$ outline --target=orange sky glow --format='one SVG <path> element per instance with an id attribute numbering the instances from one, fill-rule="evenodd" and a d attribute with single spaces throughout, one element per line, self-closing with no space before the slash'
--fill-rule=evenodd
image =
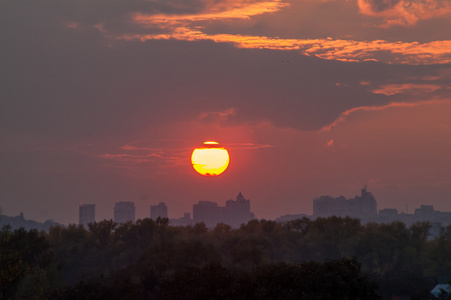
<path id="1" fill-rule="evenodd" d="M 403 212 L 407 202 L 412 210 L 422 204 L 429 204 L 442 211 L 451 211 L 451 138 L 451 38 L 451 2 L 447 0 L 410 0 L 388 1 L 366 0 L 170 0 L 66 1 L 43 4 L 32 0 L 1 2 L 0 7 L 2 49 L 0 78 L 5 88 L 0 89 L 0 126 L 2 169 L 0 173 L 0 214 L 17 215 L 23 212 L 26 218 L 42 221 L 52 219 L 65 224 L 77 222 L 80 202 L 96 204 L 98 219 L 110 218 L 115 201 L 135 201 L 138 218 L 148 217 L 149 205 L 166 202 L 171 219 L 180 217 L 199 201 L 213 201 L 221 205 L 241 192 L 251 203 L 251 209 L 258 218 L 273 219 L 281 215 L 299 213 L 312 214 L 312 198 L 324 195 L 353 197 L 365 184 L 376 197 L 380 208 L 395 208 Z M 197 175 L 192 166 L 192 151 L 206 141 L 219 141 L 232 158 L 224 174 L 208 178 Z"/>
<path id="2" fill-rule="evenodd" d="M 382 61 L 388 63 L 419 64 L 426 64 L 447 63 L 451 62 L 451 40 L 430 41 L 426 43 L 397 41 L 391 42 L 384 40 L 364 40 L 340 39 L 331 37 L 314 39 L 282 38 L 266 36 L 257 36 L 237 34 L 208 34 L 201 30 L 209 25 L 195 25 L 200 21 L 206 21 L 213 22 L 224 19 L 249 19 L 253 16 L 277 12 L 291 5 L 282 1 L 250 2 L 243 2 L 238 4 L 234 1 L 226 1 L 220 5 L 213 5 L 200 14 L 164 15 L 166 14 L 149 15 L 137 13 L 132 16 L 134 22 L 144 27 L 155 27 L 163 29 L 168 32 L 160 34 L 145 34 L 123 35 L 117 38 L 124 40 L 139 40 L 143 41 L 157 39 L 173 39 L 189 41 L 204 40 L 210 40 L 220 43 L 231 43 L 240 48 L 248 48 L 280 50 L 296 50 L 305 55 L 312 55 L 324 59 L 346 61 Z M 386 12 L 380 12 L 374 13 L 366 0 L 359 0 L 358 3 L 361 14 L 375 16 L 393 15 L 406 19 L 407 24 L 414 25 L 419 18 L 429 18 L 445 16 L 451 14 L 451 4 L 443 1 L 439 3 L 432 1 L 425 3 L 414 3 L 406 4 L 407 1 L 402 1 L 397 5 Z M 413 12 L 408 14 L 407 10 Z"/>

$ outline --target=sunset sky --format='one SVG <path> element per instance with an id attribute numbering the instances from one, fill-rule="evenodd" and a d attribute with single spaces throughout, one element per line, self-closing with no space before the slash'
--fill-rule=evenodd
<path id="1" fill-rule="evenodd" d="M 393 208 L 411 213 L 422 204 L 434 205 L 435 210 L 451 211 L 451 23 L 451 0 L 66 0 L 0 0 L 0 213 L 14 216 L 23 211 L 25 218 L 41 221 L 52 219 L 63 224 L 78 223 L 78 204 L 95 203 L 97 220 L 112 218 L 114 202 L 135 201 L 137 218 L 149 217 L 150 205 L 166 202 L 170 218 L 179 218 L 200 200 L 216 201 L 221 206 L 241 192 L 248 199 L 257 218 L 273 219 L 284 214 L 312 214 L 312 199 L 324 195 L 354 197 L 365 184 L 377 199 L 378 209 Z M 230 166 L 221 176 L 205 177 L 194 172 L 190 159 L 193 149 L 207 140 L 218 141 L 229 150 Z"/>

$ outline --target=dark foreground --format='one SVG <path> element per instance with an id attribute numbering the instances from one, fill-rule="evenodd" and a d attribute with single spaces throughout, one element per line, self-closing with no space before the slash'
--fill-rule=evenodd
<path id="1" fill-rule="evenodd" d="M 429 299 L 429 292 L 439 280 L 447 280 L 451 274 L 451 226 L 444 228 L 438 238 L 428 240 L 429 223 L 417 223 L 408 228 L 402 223 L 361 225 L 358 219 L 330 217 L 312 221 L 305 218 L 281 224 L 271 221 L 255 220 L 235 230 L 221 223 L 210 231 L 203 223 L 185 227 L 169 227 L 166 219 L 155 221 L 149 219 L 118 225 L 110 220 L 92 224 L 86 229 L 80 226 L 52 227 L 48 233 L 21 229 L 13 231 L 5 226 L 0 232 L 0 299 L 310 299 L 395 299 L 402 296 L 412 299 Z"/>

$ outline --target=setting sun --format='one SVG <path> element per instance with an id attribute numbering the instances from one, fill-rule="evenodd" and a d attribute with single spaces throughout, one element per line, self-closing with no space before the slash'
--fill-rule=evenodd
<path id="1" fill-rule="evenodd" d="M 205 141 L 202 146 L 197 148 L 193 151 L 191 159 L 193 167 L 199 174 L 206 176 L 214 176 L 222 174 L 227 168 L 229 163 L 229 155 L 227 150 L 219 145 L 219 143 L 212 141 Z"/>

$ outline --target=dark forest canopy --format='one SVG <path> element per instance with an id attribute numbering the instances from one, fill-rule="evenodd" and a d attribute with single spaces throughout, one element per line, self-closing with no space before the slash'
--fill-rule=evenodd
<path id="1" fill-rule="evenodd" d="M 402 223 L 379 224 L 371 223 L 362 225 L 358 219 L 332 217 L 313 220 L 307 218 L 299 219 L 282 224 L 265 220 L 253 220 L 237 229 L 221 223 L 210 231 L 203 223 L 184 227 L 169 227 L 167 219 L 152 220 L 147 218 L 134 223 L 117 224 L 110 220 L 89 224 L 88 228 L 76 225 L 52 227 L 48 233 L 22 229 L 14 230 L 6 226 L 0 232 L 0 299 L 127 299 L 390 299 L 394 296 L 408 296 L 412 299 L 428 299 L 430 290 L 441 280 L 448 280 L 451 275 L 451 225 L 443 229 L 436 239 L 428 239 L 430 223 L 416 223 L 409 227 Z"/>

